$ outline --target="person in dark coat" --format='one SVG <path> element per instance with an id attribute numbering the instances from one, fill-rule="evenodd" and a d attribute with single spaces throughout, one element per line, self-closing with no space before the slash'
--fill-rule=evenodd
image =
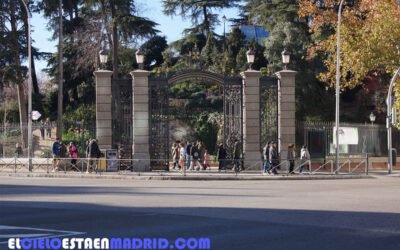
<path id="1" fill-rule="evenodd" d="M 242 156 L 242 151 L 241 142 L 240 144 L 239 140 L 235 139 L 234 143 L 233 154 L 234 161 L 235 167 L 235 171 L 238 172 L 239 172 L 241 168 L 241 170 L 244 170 L 244 166 L 241 166 L 241 161 L 240 163 Z"/>
<path id="2" fill-rule="evenodd" d="M 94 139 L 90 141 L 88 151 L 88 162 L 87 169 L 86 173 L 89 173 L 91 168 L 95 170 L 97 173 L 97 161 L 99 157 L 100 159 L 101 153 L 101 152 L 98 146 L 97 140 L 95 139 Z"/>
<path id="3" fill-rule="evenodd" d="M 271 143 L 272 142 L 268 141 L 263 149 L 263 154 L 264 162 L 263 169 L 264 167 L 263 172 L 263 174 L 267 174 L 269 170 L 270 165 L 269 162 L 269 148 L 271 147 Z"/>
<path id="4" fill-rule="evenodd" d="M 225 170 L 226 168 L 225 166 L 227 153 L 224 147 L 223 148 L 223 144 L 220 144 L 220 145 L 217 152 L 217 158 L 219 162 L 219 166 L 218 170 L 221 171 L 221 170 Z"/>
<path id="5" fill-rule="evenodd" d="M 295 159 L 296 155 L 295 153 L 294 144 L 289 144 L 288 146 L 287 159 L 289 162 L 289 170 L 288 174 L 295 174 L 294 171 L 295 163 Z"/>
<path id="6" fill-rule="evenodd" d="M 20 143 L 17 143 L 16 146 L 15 153 L 15 157 L 18 158 L 22 157 L 23 153 L 22 147 L 18 144 Z"/>
<path id="7" fill-rule="evenodd" d="M 269 174 L 271 169 L 273 173 L 273 174 L 278 175 L 277 168 L 279 164 L 279 158 L 276 146 L 276 142 L 271 142 L 271 146 L 269 150 L 269 154 L 270 168 L 268 171 Z"/>

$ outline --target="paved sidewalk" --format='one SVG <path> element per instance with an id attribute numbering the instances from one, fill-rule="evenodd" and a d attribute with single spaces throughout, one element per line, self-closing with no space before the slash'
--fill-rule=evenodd
<path id="1" fill-rule="evenodd" d="M 275 175 L 262 175 L 260 172 L 252 171 L 241 172 L 237 174 L 232 171 L 222 172 L 213 171 L 193 172 L 188 171 L 185 176 L 183 172 L 143 172 L 141 173 L 125 171 L 118 172 L 107 172 L 97 173 L 66 172 L 61 171 L 48 173 L 44 171 L 42 172 L 31 172 L 26 171 L 22 172 L 0 172 L 0 176 L 33 177 L 64 178 L 77 178 L 100 179 L 121 179 L 144 180 L 322 180 L 345 179 L 354 179 L 375 178 L 371 175 L 349 174 L 342 174 L 334 175 L 326 173 L 312 174 L 297 174 L 289 175 L 285 174 Z"/>

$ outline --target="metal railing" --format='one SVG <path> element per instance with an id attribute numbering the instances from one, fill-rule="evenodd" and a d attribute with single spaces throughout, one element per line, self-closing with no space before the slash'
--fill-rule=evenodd
<path id="1" fill-rule="evenodd" d="M 332 175 L 333 171 L 333 160 L 330 160 L 325 163 L 321 165 L 315 170 L 311 172 L 311 174 L 315 174 L 316 173 L 323 168 L 329 164 L 330 164 L 330 168 L 331 170 L 330 172 Z"/>
<path id="2" fill-rule="evenodd" d="M 247 161 L 239 160 L 239 169 L 235 169 L 235 161 L 230 159 L 224 160 L 224 169 L 219 169 L 217 160 L 210 161 L 207 168 L 203 168 L 203 164 L 198 164 L 196 168 L 189 169 L 189 165 L 185 163 L 183 167 L 173 169 L 174 162 L 166 159 L 157 160 L 151 159 L 116 159 L 94 158 L 32 158 L 33 167 L 30 172 L 28 168 L 28 158 L 0 158 L 0 172 L 15 173 L 19 172 L 66 173 L 76 174 L 95 173 L 101 175 L 105 173 L 114 173 L 119 175 L 130 174 L 135 174 L 139 176 L 144 174 L 169 175 L 196 175 L 197 173 L 210 174 L 235 174 L 236 176 L 240 174 L 248 174 L 261 175 L 263 172 L 263 161 Z M 310 167 L 304 171 L 309 174 L 334 174 L 333 159 L 319 165 L 316 169 L 312 168 L 316 161 L 306 160 L 296 164 L 292 173 L 298 173 L 306 166 Z M 365 174 L 368 174 L 368 158 L 364 158 L 359 161 L 348 159 L 343 162 L 337 170 L 338 173 L 353 174 L 358 173 L 362 166 L 365 166 Z M 279 170 L 279 175 L 286 175 L 291 173 L 286 170 L 289 164 L 289 160 L 282 160 L 277 165 L 269 167 L 269 171 Z M 163 168 L 154 169 L 153 163 L 159 164 L 156 166 L 163 166 Z M 341 171 L 347 165 L 347 171 Z M 283 170 L 279 169 L 283 166 Z M 330 168 L 326 169 L 327 165 Z"/>
<path id="3" fill-rule="evenodd" d="M 345 165 L 348 164 L 349 171 L 350 173 L 351 165 L 351 160 L 349 160 L 351 159 L 347 160 L 338 166 L 338 167 L 335 171 L 335 172 L 340 173 L 341 168 Z"/>

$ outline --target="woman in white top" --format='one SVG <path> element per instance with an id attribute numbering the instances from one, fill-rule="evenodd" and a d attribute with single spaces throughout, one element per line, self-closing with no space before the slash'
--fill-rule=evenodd
<path id="1" fill-rule="evenodd" d="M 183 143 L 180 143 L 179 146 L 179 168 L 182 169 L 185 167 L 185 157 L 186 153 L 185 151 L 185 147 Z"/>
<path id="2" fill-rule="evenodd" d="M 304 164 L 307 161 L 310 160 L 310 155 L 308 150 L 306 146 L 307 145 L 303 145 L 303 148 L 302 146 L 300 155 L 301 163 L 302 164 L 303 164 L 300 168 L 300 173 L 302 173 L 304 166 L 307 166 L 307 169 L 310 170 L 310 168 L 309 164 Z"/>

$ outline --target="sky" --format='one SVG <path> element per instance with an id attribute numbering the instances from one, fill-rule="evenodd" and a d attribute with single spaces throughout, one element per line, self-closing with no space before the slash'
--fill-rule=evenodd
<path id="1" fill-rule="evenodd" d="M 136 3 L 139 14 L 159 24 L 156 29 L 160 30 L 160 35 L 165 35 L 169 43 L 170 42 L 177 40 L 182 37 L 183 30 L 191 26 L 190 20 L 185 20 L 178 16 L 171 17 L 165 16 L 162 12 L 162 5 L 161 0 L 137 0 Z M 47 30 L 46 25 L 47 21 L 38 14 L 34 14 L 32 18 L 32 39 L 34 40 L 33 45 L 43 52 L 55 52 L 57 48 L 56 45 L 58 41 L 50 41 L 52 32 Z M 240 11 L 236 8 L 231 9 L 227 9 L 220 13 L 220 20 L 224 14 L 228 18 L 226 19 L 237 17 Z M 40 70 L 46 67 L 46 61 L 35 61 L 35 65 L 37 69 L 37 73 L 39 74 Z M 223 34 L 223 24 L 221 20 L 221 24 L 215 29 L 216 33 Z M 230 31 L 229 22 L 226 25 L 226 31 Z"/>

